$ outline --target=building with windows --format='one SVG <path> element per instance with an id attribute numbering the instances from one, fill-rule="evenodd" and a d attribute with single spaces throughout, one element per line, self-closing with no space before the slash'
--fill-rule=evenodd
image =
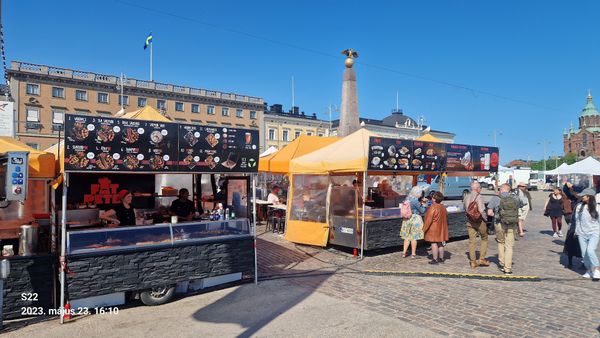
<path id="1" fill-rule="evenodd" d="M 265 103 L 263 115 L 263 122 L 260 127 L 261 138 L 260 142 L 261 152 L 273 146 L 279 150 L 291 142 L 300 135 L 319 136 L 326 136 L 329 128 L 329 122 L 317 119 L 316 114 L 307 115 L 303 112 L 300 112 L 299 107 L 293 107 L 289 112 L 284 112 L 282 104 L 275 104 L 268 107 Z"/>
<path id="2" fill-rule="evenodd" d="M 592 156 L 600 160 L 600 114 L 593 103 L 593 99 L 591 93 L 588 93 L 586 106 L 583 108 L 578 120 L 579 124 L 579 129 L 574 129 L 572 123 L 568 131 L 565 129 L 563 137 L 564 154 L 574 153 L 579 159 Z"/>
<path id="3" fill-rule="evenodd" d="M 121 77 L 22 62 L 12 62 L 8 74 L 11 94 L 14 100 L 15 133 L 17 138 L 37 149 L 44 149 L 56 143 L 61 129 L 65 113 L 70 113 L 111 116 L 120 110 L 122 104 L 125 111 L 132 111 L 148 105 L 155 107 L 177 122 L 210 125 L 219 125 L 244 128 L 260 128 L 264 106 L 264 99 L 257 97 L 141 80 L 131 79 L 123 79 L 123 96 L 121 96 Z"/>
<path id="4" fill-rule="evenodd" d="M 401 109 L 399 110 L 393 110 L 391 115 L 388 116 L 381 120 L 364 118 L 359 119 L 362 126 L 368 130 L 373 132 L 383 137 L 392 138 L 413 140 L 427 132 L 433 136 L 445 142 L 453 143 L 454 141 L 455 134 L 449 132 L 434 130 L 423 124 L 416 121 L 403 113 Z M 339 119 L 332 122 L 332 136 L 336 136 L 339 125 Z"/>

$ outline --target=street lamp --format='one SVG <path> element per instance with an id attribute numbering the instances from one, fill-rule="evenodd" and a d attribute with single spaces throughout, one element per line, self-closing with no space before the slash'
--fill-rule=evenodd
<path id="1" fill-rule="evenodd" d="M 491 134 L 489 134 L 487 135 L 493 137 L 494 143 L 494 147 L 497 147 L 497 136 L 501 136 L 503 135 L 501 131 L 493 130 Z"/>
<path id="2" fill-rule="evenodd" d="M 543 168 L 545 172 L 546 170 L 546 159 L 547 149 L 547 145 L 551 143 L 549 140 L 545 139 L 544 139 L 540 142 L 538 142 L 539 145 L 543 145 L 544 153 L 543 164 Z"/>
<path id="3" fill-rule="evenodd" d="M 332 111 L 338 111 L 338 107 L 337 106 L 333 104 L 329 104 L 328 108 L 329 114 L 329 125 L 328 136 L 331 136 L 332 130 Z"/>

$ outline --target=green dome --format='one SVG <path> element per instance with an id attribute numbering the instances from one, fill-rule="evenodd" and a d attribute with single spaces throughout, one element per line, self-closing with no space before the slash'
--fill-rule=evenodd
<path id="1" fill-rule="evenodd" d="M 591 93 L 588 93 L 586 106 L 582 109 L 582 113 L 581 116 L 596 116 L 600 115 L 598 111 L 592 101 L 592 97 Z"/>

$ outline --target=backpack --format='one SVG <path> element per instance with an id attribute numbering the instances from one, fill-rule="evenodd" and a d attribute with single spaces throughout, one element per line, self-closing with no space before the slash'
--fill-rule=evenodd
<path id="1" fill-rule="evenodd" d="M 410 203 L 410 202 L 407 198 L 405 201 L 400 204 L 400 209 L 401 217 L 405 219 L 410 219 L 412 216 L 412 209 Z"/>
<path id="2" fill-rule="evenodd" d="M 477 195 L 473 201 L 469 203 L 469 204 L 467 208 L 467 216 L 470 220 L 474 222 L 479 221 L 482 219 L 482 215 L 479 210 L 477 202 L 477 197 L 480 195 Z"/>
<path id="3" fill-rule="evenodd" d="M 518 224 L 519 206 L 519 202 L 516 198 L 512 197 L 501 197 L 498 213 L 501 223 L 505 225 L 514 225 Z"/>

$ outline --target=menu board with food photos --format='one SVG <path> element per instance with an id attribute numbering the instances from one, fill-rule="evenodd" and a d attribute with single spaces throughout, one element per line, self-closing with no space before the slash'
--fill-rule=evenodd
<path id="1" fill-rule="evenodd" d="M 369 166 L 374 169 L 404 171 L 411 169 L 411 163 L 413 159 L 412 150 L 412 141 L 395 139 L 381 138 L 373 138 L 369 148 Z"/>
<path id="2" fill-rule="evenodd" d="M 257 172 L 259 154 L 258 143 L 258 131 L 233 128 L 213 127 L 162 122 L 67 114 L 65 120 L 65 170 L 70 171 L 160 172 Z"/>
<path id="3" fill-rule="evenodd" d="M 258 152 L 258 131 L 225 127 L 218 127 L 181 124 L 179 128 L 179 165 L 181 171 L 224 172 L 252 172 L 257 170 L 259 153 Z"/>
<path id="4" fill-rule="evenodd" d="M 446 162 L 446 144 L 429 142 L 413 141 L 413 154 L 414 158 L 412 162 L 412 167 L 414 170 L 433 171 L 439 171 L 444 169 Z"/>
<path id="5" fill-rule="evenodd" d="M 499 167 L 499 149 L 496 147 L 472 146 L 472 149 L 474 168 L 475 171 L 486 171 L 497 172 Z"/>
<path id="6" fill-rule="evenodd" d="M 473 163 L 472 148 L 470 145 L 454 144 L 447 144 L 447 150 L 446 171 L 473 171 L 474 167 Z"/>
<path id="7" fill-rule="evenodd" d="M 497 172 L 499 162 L 499 153 L 498 148 L 480 146 L 426 142 L 375 137 L 371 137 L 369 141 L 369 147 L 368 170 L 389 171 L 425 171 L 434 172 L 447 171 L 451 172 L 480 171 Z"/>

